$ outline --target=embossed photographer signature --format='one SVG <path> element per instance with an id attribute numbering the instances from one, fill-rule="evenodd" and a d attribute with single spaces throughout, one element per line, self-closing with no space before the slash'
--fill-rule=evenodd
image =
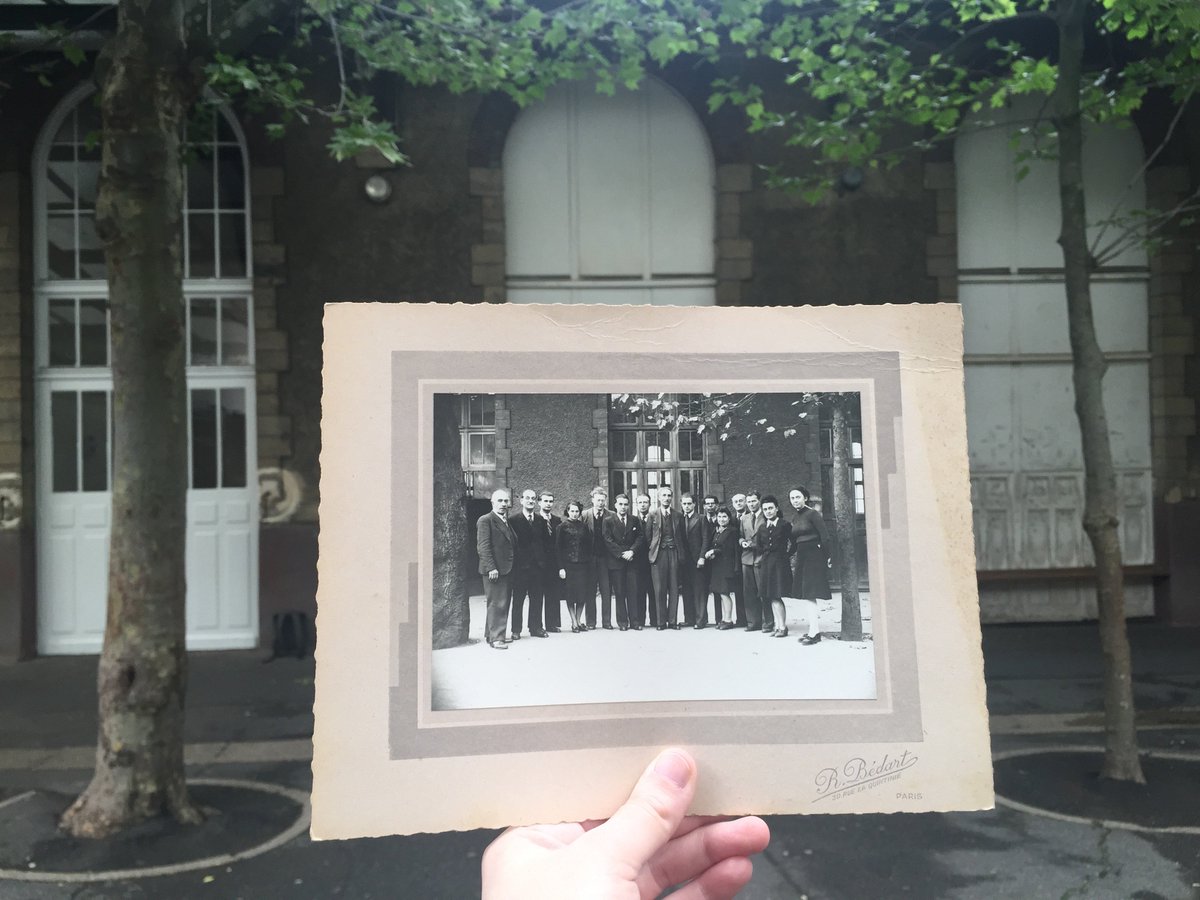
<path id="1" fill-rule="evenodd" d="M 840 766 L 823 768 L 815 776 L 814 782 L 818 795 L 812 802 L 841 797 L 867 790 L 899 778 L 901 773 L 915 765 L 920 757 L 906 749 L 898 757 L 888 753 L 877 759 L 867 759 L 860 757 L 853 757 Z"/>

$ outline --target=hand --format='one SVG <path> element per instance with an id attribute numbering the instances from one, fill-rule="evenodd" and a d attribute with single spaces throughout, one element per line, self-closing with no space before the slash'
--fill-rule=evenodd
<path id="1" fill-rule="evenodd" d="M 622 552 L 621 557 L 626 561 L 632 561 L 634 554 L 632 550 L 627 550 Z"/>
<path id="2" fill-rule="evenodd" d="M 672 886 L 687 883 L 673 896 L 683 900 L 719 900 L 732 897 L 751 880 L 752 865 L 748 857 L 764 849 L 770 837 L 764 821 L 752 816 L 731 821 L 684 815 L 695 793 L 697 774 L 694 760 L 682 750 L 665 750 L 643 773 L 626 803 L 607 821 L 533 826 L 509 829 L 488 847 L 482 859 L 482 900 L 558 900 L 563 897 L 608 900 L 615 898 L 655 898 Z"/>
<path id="3" fill-rule="evenodd" d="M 714 558 L 716 551 L 711 549 L 705 553 L 705 557 L 709 559 Z"/>
<path id="4" fill-rule="evenodd" d="M 493 569 L 488 572 L 488 579 L 493 582 L 498 580 L 500 572 L 496 569 Z"/>
<path id="5" fill-rule="evenodd" d="M 560 579 L 564 579 L 565 581 L 566 575 L 566 570 L 564 569 L 560 569 L 558 574 Z"/>
<path id="6" fill-rule="evenodd" d="M 705 559 L 702 557 L 697 560 L 697 568 L 702 568 L 705 564 Z"/>

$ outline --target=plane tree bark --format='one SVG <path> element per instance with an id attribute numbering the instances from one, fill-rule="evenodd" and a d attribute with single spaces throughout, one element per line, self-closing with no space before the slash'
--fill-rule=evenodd
<path id="1" fill-rule="evenodd" d="M 102 837 L 132 823 L 164 813 L 184 822 L 198 822 L 202 816 L 187 794 L 183 758 L 184 699 L 186 690 L 184 541 L 186 528 L 187 438 L 181 266 L 182 137 L 184 114 L 198 85 L 183 63 L 187 58 L 181 0 L 119 0 L 117 32 L 108 47 L 101 84 L 102 158 L 96 213 L 97 230 L 105 247 L 111 320 L 113 447 L 112 506 L 106 628 L 98 675 L 99 731 L 95 773 L 88 787 L 62 817 L 61 826 L 75 836 Z"/>

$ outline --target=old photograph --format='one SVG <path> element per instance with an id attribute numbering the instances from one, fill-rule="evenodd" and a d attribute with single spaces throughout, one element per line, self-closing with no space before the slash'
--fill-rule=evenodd
<path id="1" fill-rule="evenodd" d="M 859 700 L 876 698 L 868 542 L 863 427 L 859 392 L 614 390 L 598 393 L 437 393 L 433 402 L 434 435 L 457 433 L 460 467 L 454 484 L 434 484 L 443 495 L 458 492 L 460 502 L 435 502 L 435 554 L 465 582 L 467 592 L 435 591 L 432 601 L 431 710 L 635 702 L 733 700 Z"/>

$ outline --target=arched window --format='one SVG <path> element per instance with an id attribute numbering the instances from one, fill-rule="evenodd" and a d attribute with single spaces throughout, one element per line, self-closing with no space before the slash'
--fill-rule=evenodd
<path id="1" fill-rule="evenodd" d="M 1035 120 L 1036 106 L 1018 105 L 1005 111 L 1000 123 L 961 135 L 956 144 L 959 295 L 964 312 L 968 425 L 978 561 L 980 570 L 1080 568 L 1091 564 L 1090 547 L 1082 530 L 1083 460 L 1074 403 L 1062 255 L 1057 239 L 1061 224 L 1056 162 L 1042 158 L 1019 164 L 1009 140 L 1018 128 Z M 1134 245 L 1092 274 L 1092 293 L 1098 337 L 1109 364 L 1104 389 L 1122 503 L 1122 539 L 1126 563 L 1152 562 L 1148 334 L 1148 270 L 1145 250 Z M 1135 129 L 1089 126 L 1084 137 L 1085 191 L 1090 236 L 1094 239 L 1114 213 L 1145 208 L 1141 145 Z M 1061 589 L 1020 589 L 1021 599 L 1000 588 L 984 591 L 985 615 L 990 601 L 1021 604 L 1020 617 L 1070 618 L 1094 615 L 1094 599 L 1072 585 Z M 1148 585 L 1132 585 L 1131 612 L 1150 602 Z"/>
<path id="2" fill-rule="evenodd" d="M 37 144 L 33 160 L 35 261 L 34 299 L 38 529 L 39 650 L 43 653 L 95 652 L 101 646 L 104 624 L 112 459 L 112 383 L 105 257 L 94 226 L 100 164 L 99 115 L 91 85 L 74 90 L 52 114 Z M 188 513 L 188 641 L 192 648 L 249 647 L 257 643 L 257 543 L 255 466 L 255 384 L 249 198 L 245 144 L 235 119 L 224 110 L 210 110 L 189 127 L 185 177 L 183 257 L 190 443 Z"/>
<path id="3" fill-rule="evenodd" d="M 509 134 L 503 156 L 506 239 L 507 294 L 510 302 L 583 302 L 705 305 L 715 302 L 714 256 L 715 178 L 711 150 L 699 120 L 686 102 L 660 81 L 649 79 L 639 91 L 619 90 L 614 97 L 598 95 L 590 85 L 562 85 L 549 92 L 544 102 L 522 111 Z"/>

